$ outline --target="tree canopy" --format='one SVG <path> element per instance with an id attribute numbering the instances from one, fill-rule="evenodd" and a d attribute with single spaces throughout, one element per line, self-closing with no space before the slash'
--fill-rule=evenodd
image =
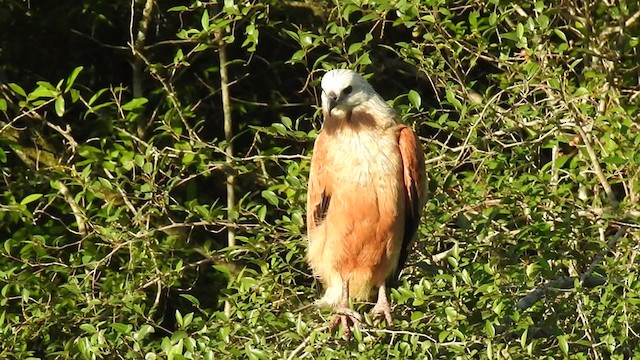
<path id="1" fill-rule="evenodd" d="M 640 353 L 640 286 L 639 271 L 640 121 L 640 6 L 636 0 L 581 0 L 518 2 L 499 0 L 390 0 L 108 1 L 103 0 L 50 2 L 5 0 L 0 8 L 0 233 L 4 239 L 0 260 L 0 358 L 125 358 L 129 359 L 306 358 L 637 358 Z M 429 198 L 408 265 L 391 294 L 396 323 L 386 327 L 372 323 L 368 314 L 350 342 L 326 330 L 330 313 L 310 305 L 322 292 L 305 261 L 304 205 L 312 144 L 321 127 L 318 85 L 325 70 L 346 67 L 361 72 L 418 134 L 428 159 Z M 363 303 L 355 308 L 365 314 L 371 305 Z"/>

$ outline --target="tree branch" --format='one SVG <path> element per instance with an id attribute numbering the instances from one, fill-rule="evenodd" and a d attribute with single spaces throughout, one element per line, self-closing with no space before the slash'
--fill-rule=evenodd
<path id="1" fill-rule="evenodd" d="M 592 164 L 593 170 L 597 177 L 607 196 L 609 202 L 611 206 L 615 209 L 617 209 L 619 205 L 614 193 L 603 172 L 596 154 L 591 142 L 586 133 L 580 124 L 576 124 L 575 128 L 581 137 L 583 141 L 584 145 L 589 157 Z"/>
<path id="2" fill-rule="evenodd" d="M 567 290 L 573 288 L 575 280 L 578 279 L 584 287 L 590 288 L 602 285 L 606 283 L 606 278 L 592 275 L 595 268 L 602 260 L 608 251 L 612 249 L 620 238 L 626 233 L 627 227 L 623 225 L 609 241 L 606 248 L 602 250 L 594 259 L 587 270 L 577 278 L 575 277 L 562 276 L 546 283 L 530 292 L 516 303 L 516 309 L 522 311 L 531 307 L 545 296 L 550 290 Z M 503 320 L 504 325 L 500 326 L 497 332 L 501 333 L 507 330 L 514 323 L 506 314 Z"/>
<path id="3" fill-rule="evenodd" d="M 139 23 L 136 37 L 134 42 L 133 35 L 133 21 L 135 13 L 135 0 L 132 0 L 131 5 L 131 14 L 130 33 L 131 41 L 130 45 L 134 59 L 132 67 L 133 77 L 132 81 L 133 85 L 133 97 L 135 98 L 142 97 L 142 76 L 144 60 L 140 55 L 143 52 L 145 45 L 147 31 L 151 20 L 152 11 L 154 6 L 154 0 L 146 0 L 143 11 L 142 18 Z M 146 127 L 145 117 L 138 117 L 137 131 L 138 137 L 143 138 Z"/>
<path id="4" fill-rule="evenodd" d="M 226 46 L 223 39 L 223 30 L 218 30 L 215 35 L 219 45 L 218 54 L 219 54 L 220 72 L 221 79 L 220 82 L 223 110 L 224 124 L 224 131 L 226 143 L 226 147 L 225 151 L 227 164 L 233 163 L 233 146 L 232 142 L 233 136 L 233 121 L 231 113 L 231 103 L 229 91 L 229 81 L 227 65 L 227 59 Z M 235 176 L 229 173 L 226 179 L 228 222 L 233 222 L 235 215 L 234 215 L 236 204 L 234 188 Z M 235 230 L 232 228 L 228 228 L 228 246 L 235 246 Z"/>
<path id="5" fill-rule="evenodd" d="M 217 42 L 219 46 L 218 50 L 220 69 L 220 84 L 223 109 L 224 127 L 224 131 L 226 143 L 225 155 L 227 163 L 230 167 L 233 162 L 233 121 L 231 113 L 231 103 L 229 91 L 229 81 L 227 63 L 227 55 L 223 29 L 217 29 L 214 33 Z M 226 178 L 227 206 L 227 218 L 230 223 L 235 222 L 236 203 L 234 187 L 235 177 L 233 174 L 229 173 Z M 228 247 L 236 246 L 236 233 L 234 228 L 230 227 L 227 229 L 228 239 Z M 225 301 L 224 310 L 225 314 L 229 316 L 231 312 L 231 306 L 229 301 Z"/>
<path id="6" fill-rule="evenodd" d="M 79 233 L 84 237 L 88 234 L 85 220 L 84 213 L 78 204 L 66 185 L 60 182 L 59 185 L 60 187 L 59 191 L 69 205 L 74 216 L 75 217 Z"/>
<path id="7" fill-rule="evenodd" d="M 620 26 L 615 26 L 606 28 L 601 32 L 600 37 L 602 39 L 611 34 L 617 32 L 621 32 L 626 28 L 630 27 L 632 25 L 639 19 L 640 19 L 640 11 L 638 11 L 626 20 L 624 24 L 624 27 Z"/>

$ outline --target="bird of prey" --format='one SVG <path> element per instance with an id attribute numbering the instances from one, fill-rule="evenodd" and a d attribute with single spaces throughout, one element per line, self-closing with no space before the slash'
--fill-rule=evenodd
<path id="1" fill-rule="evenodd" d="M 371 311 L 375 319 L 383 318 L 391 326 L 392 319 L 385 282 L 399 274 L 407 258 L 409 248 L 415 236 L 422 209 L 425 202 L 426 182 L 424 155 L 418 139 L 412 129 L 399 123 L 397 114 L 359 73 L 349 70 L 340 69 L 327 72 L 321 81 L 322 93 L 323 127 L 315 142 L 312 156 L 307 199 L 308 261 L 314 273 L 326 287 L 325 294 L 317 303 L 334 307 L 336 311 L 331 321 L 331 329 L 341 322 L 347 338 L 350 333 L 350 325 L 360 321 L 359 315 L 349 308 L 349 299 L 366 300 L 375 286 L 378 290 L 377 302 Z"/>

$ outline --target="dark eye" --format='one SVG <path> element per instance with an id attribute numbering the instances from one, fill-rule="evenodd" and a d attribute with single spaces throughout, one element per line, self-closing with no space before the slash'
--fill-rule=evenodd
<path id="1" fill-rule="evenodd" d="M 353 89 L 352 90 L 352 86 L 348 86 L 343 90 L 343 94 L 349 94 L 351 93 Z"/>

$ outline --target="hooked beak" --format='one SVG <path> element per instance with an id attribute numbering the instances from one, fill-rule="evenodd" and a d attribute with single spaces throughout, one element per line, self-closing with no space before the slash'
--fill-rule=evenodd
<path id="1" fill-rule="evenodd" d="M 336 107 L 338 104 L 338 98 L 336 94 L 332 92 L 329 92 L 328 94 L 327 92 L 328 108 L 329 113 L 331 113 L 332 109 Z"/>

